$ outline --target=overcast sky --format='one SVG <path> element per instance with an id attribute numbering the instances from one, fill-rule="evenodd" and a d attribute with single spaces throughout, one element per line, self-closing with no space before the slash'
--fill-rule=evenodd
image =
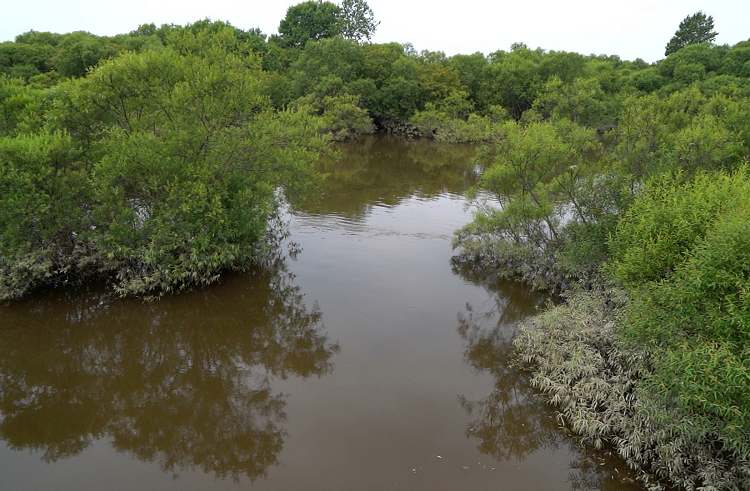
<path id="1" fill-rule="evenodd" d="M 684 17 L 699 10 L 713 16 L 718 37 L 716 43 L 731 45 L 750 38 L 750 0 L 632 0 L 628 1 L 574 0 L 369 0 L 368 3 L 381 23 L 373 42 L 410 42 L 418 49 L 440 50 L 449 54 L 481 52 L 486 54 L 499 49 L 508 50 L 512 42 L 523 42 L 532 48 L 573 51 L 585 54 L 616 54 L 625 59 L 641 58 L 649 62 L 663 58 L 665 46 Z M 145 22 L 182 24 L 209 17 L 213 20 L 223 20 L 243 29 L 258 27 L 267 34 L 274 34 L 288 7 L 301 2 L 279 0 L 5 0 L 0 19 L 0 41 L 13 40 L 16 35 L 31 30 L 64 33 L 82 29 L 98 35 L 110 35 L 129 32 Z"/>

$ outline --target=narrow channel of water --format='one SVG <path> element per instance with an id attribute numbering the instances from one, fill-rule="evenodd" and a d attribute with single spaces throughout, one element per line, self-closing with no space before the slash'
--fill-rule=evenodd
<path id="1" fill-rule="evenodd" d="M 155 490 L 178 489 L 335 490 L 637 490 L 622 463 L 603 454 L 582 454 L 528 387 L 526 375 L 509 367 L 508 359 L 515 323 L 534 312 L 545 299 L 517 285 L 493 282 L 450 266 L 452 232 L 471 218 L 464 208 L 464 192 L 476 180 L 471 148 L 377 137 L 340 146 L 340 162 L 320 164 L 329 177 L 322 201 L 290 217 L 292 238 L 304 251 L 275 270 L 226 276 L 219 285 L 147 304 L 131 300 L 112 300 L 96 288 L 48 293 L 1 307 L 0 339 L 0 490 Z"/>

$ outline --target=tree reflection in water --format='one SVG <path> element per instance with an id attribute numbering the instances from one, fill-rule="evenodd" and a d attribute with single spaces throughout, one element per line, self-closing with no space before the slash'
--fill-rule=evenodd
<path id="1" fill-rule="evenodd" d="M 472 159 L 476 152 L 476 147 L 471 145 L 448 145 L 429 140 L 406 140 L 396 137 L 375 136 L 362 138 L 354 144 L 348 143 L 340 144 L 336 147 L 341 153 L 341 159 L 321 159 L 318 165 L 320 171 L 329 175 L 323 185 L 323 199 L 305 206 L 304 210 L 307 214 L 344 216 L 353 219 L 363 219 L 375 205 L 396 206 L 412 197 L 431 198 L 447 193 L 462 194 L 476 181 L 477 177 Z"/>
<path id="2" fill-rule="evenodd" d="M 534 391 L 529 384 L 530 374 L 513 366 L 513 339 L 516 323 L 535 312 L 545 301 L 545 296 L 531 291 L 516 283 L 493 280 L 466 267 L 454 265 L 454 272 L 465 280 L 484 287 L 490 295 L 487 304 L 478 309 L 468 304 L 465 311 L 458 314 L 458 332 L 466 346 L 464 357 L 467 364 L 476 371 L 490 373 L 494 380 L 494 390 L 481 400 L 467 400 L 464 396 L 459 397 L 460 404 L 473 419 L 466 431 L 467 438 L 475 439 L 480 452 L 490 455 L 499 461 L 522 460 L 538 450 L 564 448 L 574 459 L 569 463 L 570 473 L 568 478 L 572 490 L 643 490 L 634 480 L 634 476 L 623 462 L 605 451 L 586 453 L 576 445 L 565 428 L 561 428 L 553 410 Z"/>
<path id="3" fill-rule="evenodd" d="M 113 300 L 100 292 L 64 292 L 4 306 L 0 336 L 0 435 L 13 450 L 29 449 L 42 452 L 44 461 L 53 461 L 79 454 L 96 440 L 108 436 L 116 450 L 128 452 L 145 461 L 158 461 L 165 472 L 197 468 L 237 480 L 244 475 L 252 480 L 266 474 L 268 466 L 275 465 L 285 437 L 285 396 L 273 392 L 270 381 L 274 378 L 322 376 L 332 370 L 331 357 L 339 348 L 324 333 L 318 306 L 308 309 L 297 286 L 283 265 L 272 271 L 264 270 L 225 279 L 222 285 L 145 304 L 135 300 Z"/>

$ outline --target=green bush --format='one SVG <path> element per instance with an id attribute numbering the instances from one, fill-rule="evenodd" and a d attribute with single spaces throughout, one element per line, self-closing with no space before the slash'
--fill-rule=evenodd
<path id="1" fill-rule="evenodd" d="M 750 295 L 750 176 L 744 167 L 732 174 L 702 174 L 684 185 L 666 178 L 650 183 L 621 221 L 610 244 L 613 257 L 611 270 L 630 290 L 633 300 L 627 310 L 625 332 L 632 341 L 654 353 L 654 369 L 647 381 L 648 388 L 659 396 L 679 402 L 700 418 L 722 422 L 722 437 L 742 450 L 746 458 L 750 453 Z"/>
<path id="2" fill-rule="evenodd" d="M 319 121 L 303 112 L 275 112 L 265 94 L 267 80 L 257 57 L 236 55 L 237 40 L 231 28 L 215 33 L 176 33 L 171 39 L 171 48 L 137 54 L 131 52 L 104 62 L 84 78 L 72 80 L 53 88 L 55 106 L 45 124 L 54 130 L 39 135 L 24 134 L 1 144 L 0 205 L 3 215 L 2 298 L 17 296 L 36 285 L 80 278 L 83 266 L 110 277 L 118 294 L 156 295 L 213 282 L 224 269 L 243 270 L 263 256 L 269 223 L 277 216 L 283 194 L 294 203 L 312 195 L 322 179 L 312 168 L 326 141 L 318 136 Z"/>
<path id="3" fill-rule="evenodd" d="M 650 490 L 671 489 L 747 490 L 750 469 L 747 457 L 747 430 L 738 428 L 733 420 L 716 417 L 710 418 L 696 412 L 673 394 L 664 394 L 654 390 L 649 378 L 655 368 L 647 350 L 623 343 L 621 333 L 623 306 L 627 304 L 627 295 L 608 284 L 585 292 L 569 293 L 566 303 L 551 308 L 521 325 L 514 344 L 520 359 L 533 367 L 532 385 L 545 393 L 547 400 L 559 409 L 568 426 L 587 443 L 600 447 L 610 444 L 618 455 L 639 471 Z M 708 370 L 725 366 L 737 367 L 736 360 L 727 363 L 727 353 L 716 344 L 706 343 L 690 354 L 703 358 L 701 364 Z M 672 366 L 688 388 L 693 382 L 694 358 L 675 351 Z M 710 397 L 717 391 L 737 390 L 717 378 L 715 388 L 705 394 Z M 743 430 L 745 439 L 739 438 Z"/>
<path id="4" fill-rule="evenodd" d="M 732 177 L 725 174 L 702 174 L 683 185 L 681 176 L 662 175 L 651 180 L 640 193 L 634 204 L 621 218 L 609 246 L 614 259 L 610 268 L 616 278 L 625 284 L 635 288 L 647 282 L 659 281 L 670 276 L 687 257 L 695 245 L 704 238 L 709 229 L 721 214 L 735 208 L 745 195 L 750 195 L 750 184 L 746 179 L 747 170 L 741 170 Z"/>
<path id="5" fill-rule="evenodd" d="M 19 296 L 41 282 L 52 283 L 71 273 L 79 272 L 89 260 L 90 252 L 87 247 L 85 238 L 88 191 L 85 172 L 79 153 L 66 133 L 57 132 L 0 139 L 0 300 Z"/>

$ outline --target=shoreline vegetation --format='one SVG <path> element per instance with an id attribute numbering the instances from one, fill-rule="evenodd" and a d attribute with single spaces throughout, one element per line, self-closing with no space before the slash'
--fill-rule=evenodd
<path id="1" fill-rule="evenodd" d="M 276 35 L 238 29 L 225 22 L 204 20 L 186 26 L 143 24 L 131 33 L 108 37 L 79 32 L 64 34 L 30 31 L 0 45 L 0 302 L 16 298 L 40 287 L 80 283 L 90 278 L 105 278 L 114 294 L 151 298 L 217 281 L 222 271 L 246 269 L 273 256 L 281 231 L 275 224 L 283 202 L 293 206 L 314 198 L 323 177 L 313 169 L 320 154 L 333 155 L 329 143 L 377 132 L 481 145 L 474 162 L 483 172 L 469 199 L 475 209 L 473 221 L 455 233 L 456 264 L 561 294 L 567 299 L 522 324 L 515 342 L 519 364 L 533 372 L 533 383 L 560 412 L 562 421 L 593 446 L 612 445 L 652 489 L 750 490 L 750 55 L 750 41 L 715 46 L 712 18 L 700 12 L 684 18 L 660 62 L 626 61 L 615 55 L 584 55 L 513 44 L 509 50 L 448 57 L 443 52 L 417 51 L 409 44 L 368 42 L 378 25 L 364 0 L 344 0 L 341 5 L 313 0 L 290 7 Z"/>

